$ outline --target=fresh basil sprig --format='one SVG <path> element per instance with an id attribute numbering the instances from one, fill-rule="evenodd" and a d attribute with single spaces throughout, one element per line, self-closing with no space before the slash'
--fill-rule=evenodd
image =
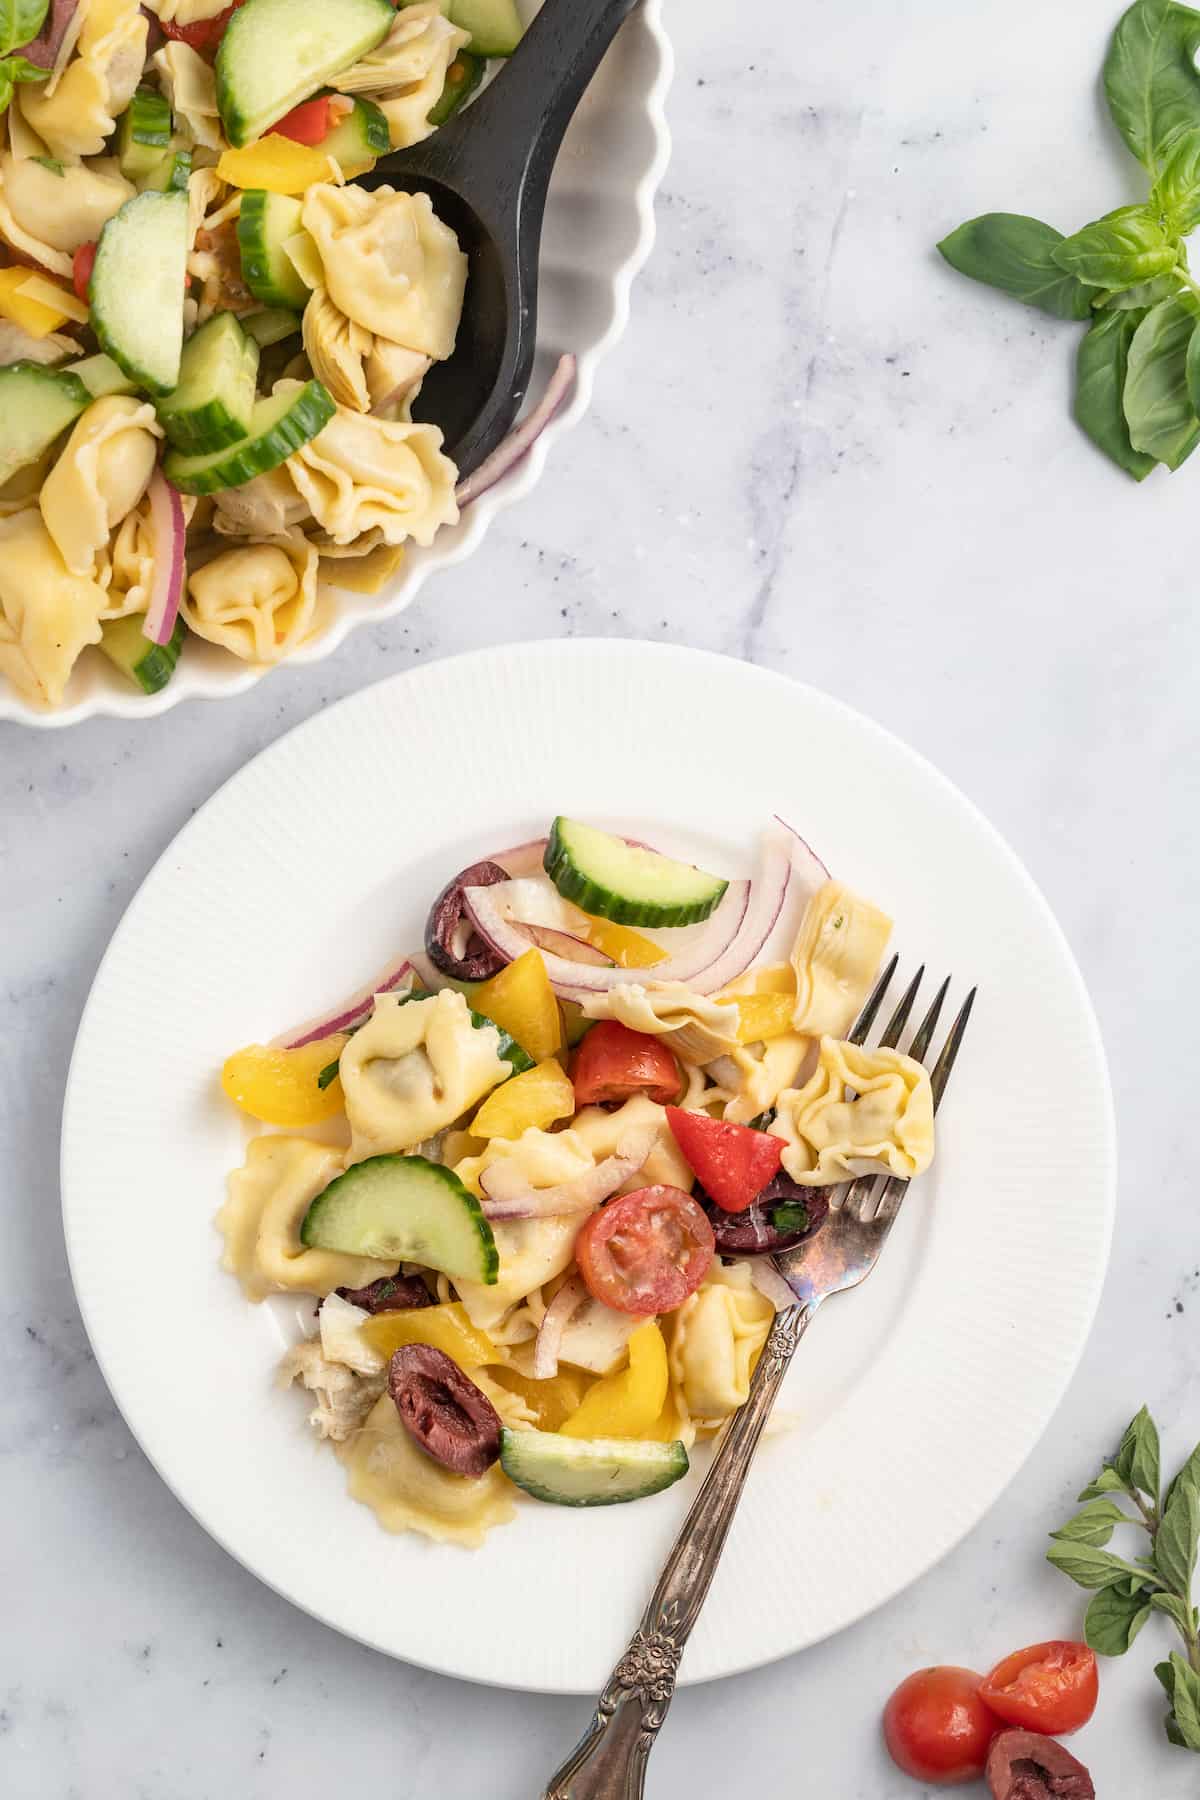
<path id="1" fill-rule="evenodd" d="M 1184 1653 L 1175 1651 L 1154 1670 L 1171 1703 L 1163 1724 L 1171 1743 L 1200 1752 L 1200 1614 L 1190 1594 L 1200 1543 L 1200 1445 L 1162 1494 L 1159 1433 L 1144 1406 L 1128 1427 L 1117 1452 L 1079 1496 L 1083 1508 L 1055 1533 L 1047 1559 L 1080 1586 L 1095 1592 L 1085 1615 L 1084 1637 L 1098 1655 L 1124 1655 L 1154 1610 L 1172 1620 L 1183 1641 Z M 1148 1553 L 1126 1560 L 1106 1548 L 1120 1525 L 1142 1529 L 1150 1539 Z M 1116 1497 L 1133 1504 L 1132 1514 Z"/>
<path id="2" fill-rule="evenodd" d="M 1065 237 L 1052 226 L 1021 215 L 994 212 L 969 221 L 938 245 L 943 257 L 960 272 L 1059 318 L 1092 321 L 1078 353 L 1074 413 L 1079 425 L 1116 464 L 1140 482 L 1159 464 L 1176 470 L 1200 444 L 1200 288 L 1190 274 L 1184 240 L 1200 223 L 1200 39 L 1200 12 L 1170 0 L 1135 0 L 1116 27 L 1104 68 L 1104 89 L 1117 128 L 1152 180 L 1146 202 L 1119 207 Z M 1106 322 L 1119 314 L 1123 325 Z"/>

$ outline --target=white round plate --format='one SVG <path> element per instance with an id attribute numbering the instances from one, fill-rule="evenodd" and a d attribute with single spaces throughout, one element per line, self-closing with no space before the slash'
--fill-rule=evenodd
<path id="1" fill-rule="evenodd" d="M 465 509 L 457 526 L 440 531 L 432 548 L 409 546 L 396 579 L 375 597 L 336 591 L 332 621 L 319 638 L 287 659 L 285 666 L 319 662 L 336 651 L 355 627 L 395 616 L 409 606 L 435 571 L 463 561 L 480 546 L 493 519 L 533 489 L 555 444 L 582 418 L 590 403 L 598 364 L 623 334 L 629 319 L 631 284 L 650 254 L 655 235 L 654 200 L 669 160 L 670 138 L 664 107 L 673 69 L 673 53 L 662 22 L 662 0 L 644 0 L 620 31 L 568 128 L 551 180 L 541 247 L 537 351 L 529 398 L 536 403 L 562 353 L 575 353 L 578 371 L 570 398 L 527 456 L 503 480 Z M 218 699 L 242 693 L 272 672 L 271 666 L 250 666 L 192 635 L 172 681 L 155 696 L 139 695 L 97 650 L 86 652 L 74 670 L 63 706 L 50 710 L 33 706 L 0 679 L 0 718 L 44 728 L 66 726 L 96 715 L 148 719 L 188 699 Z M 537 12 L 542 0 L 517 0 L 526 21 Z"/>
<path id="2" fill-rule="evenodd" d="M 898 740 L 830 698 L 744 663 L 650 643 L 569 641 L 488 650 L 398 675 L 316 716 L 246 766 L 183 829 L 132 902 L 97 975 L 72 1062 L 63 1131 L 64 1211 L 72 1274 L 92 1345 L 119 1406 L 157 1470 L 210 1533 L 263 1581 L 335 1628 L 401 1658 L 461 1677 L 541 1691 L 596 1691 L 635 1621 L 699 1476 L 649 1501 L 591 1512 L 528 1503 L 476 1553 L 387 1534 L 345 1492 L 342 1467 L 310 1438 L 301 1402 L 271 1385 L 285 1327 L 220 1270 L 213 1218 L 245 1137 L 216 1080 L 224 1056 L 338 1000 L 419 940 L 428 902 L 450 873 L 491 850 L 538 835 L 559 810 L 637 835 L 731 873 L 752 872 L 760 828 L 777 812 L 803 831 L 838 876 L 891 911 L 902 962 L 980 985 L 977 1005 L 941 1118 L 935 1167 L 912 1191 L 877 1271 L 861 1290 L 826 1307 L 801 1346 L 781 1403 L 793 1427 L 765 1440 L 682 1674 L 692 1682 L 726 1675 L 810 1645 L 868 1613 L 921 1574 L 977 1522 L 1036 1444 L 1083 1349 L 1107 1260 L 1114 1196 L 1114 1125 L 1103 1049 L 1078 969 L 1046 904 L 1012 852 L 958 791 Z M 1005 1405 L 978 1405 L 999 1374 Z"/>

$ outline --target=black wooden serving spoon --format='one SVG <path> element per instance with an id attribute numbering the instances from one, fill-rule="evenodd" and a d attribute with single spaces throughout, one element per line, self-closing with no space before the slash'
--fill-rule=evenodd
<path id="1" fill-rule="evenodd" d="M 454 230 L 469 262 L 463 315 L 453 356 L 429 370 L 416 411 L 442 428 L 446 449 L 463 476 L 470 474 L 506 435 L 526 394 L 532 369 L 536 337 L 539 249 L 549 177 L 567 126 L 612 37 L 638 0 L 545 0 L 511 59 L 475 101 L 422 143 L 384 157 L 359 182 L 368 188 L 383 183 L 429 194 L 438 217 Z"/>

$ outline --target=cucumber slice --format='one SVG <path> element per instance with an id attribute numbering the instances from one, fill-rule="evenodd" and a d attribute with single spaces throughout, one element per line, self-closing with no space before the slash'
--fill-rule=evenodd
<path id="1" fill-rule="evenodd" d="M 203 323 L 186 343 L 182 353 L 179 384 L 157 407 L 158 415 L 171 444 L 185 451 L 207 453 L 238 442 L 247 436 L 255 401 L 260 345 L 246 335 L 234 314 L 220 311 Z"/>
<path id="2" fill-rule="evenodd" d="M 442 93 L 427 116 L 429 124 L 435 128 L 441 126 L 462 107 L 481 82 L 486 68 L 486 59 L 470 51 L 460 50 L 447 70 Z"/>
<path id="3" fill-rule="evenodd" d="M 228 138 L 233 147 L 241 147 L 262 136 L 275 121 L 378 45 L 388 33 L 395 16 L 390 0 L 248 0 L 233 15 L 222 37 L 215 63 L 217 106 Z"/>
<path id="4" fill-rule="evenodd" d="M 285 240 L 301 230 L 302 203 L 294 198 L 261 190 L 247 190 L 243 195 L 237 225 L 243 279 L 251 294 L 266 306 L 302 310 L 311 293 L 283 248 Z"/>
<path id="5" fill-rule="evenodd" d="M 183 315 L 188 245 L 188 200 L 186 192 L 146 190 L 128 200 L 101 230 L 90 284 L 91 322 L 101 347 L 136 384 L 159 396 L 169 393 L 178 382 L 183 339 Z"/>
<path id="6" fill-rule="evenodd" d="M 320 142 L 320 150 L 336 158 L 345 174 L 364 172 L 372 166 L 375 160 L 390 151 L 390 131 L 386 117 L 374 102 L 355 97 L 353 110 Z"/>
<path id="7" fill-rule="evenodd" d="M 509 56 L 515 51 L 523 35 L 523 28 L 514 0 L 450 0 L 449 15 L 453 23 L 471 34 L 470 50 L 477 55 L 487 58 Z"/>
<path id="8" fill-rule="evenodd" d="M 130 181 L 137 182 L 150 174 L 157 167 L 170 144 L 171 132 L 171 116 L 169 104 L 162 96 L 147 88 L 139 88 L 135 92 L 127 110 L 121 117 L 117 130 L 117 148 L 121 173 Z"/>
<path id="9" fill-rule="evenodd" d="M 192 153 L 189 147 L 172 147 L 161 155 L 151 170 L 138 184 L 143 191 L 186 191 L 192 170 Z"/>
<path id="10" fill-rule="evenodd" d="M 269 308 L 264 311 L 241 316 L 240 322 L 244 331 L 263 349 L 283 341 L 299 333 L 301 329 L 301 321 L 293 311 L 277 308 Z"/>
<path id="11" fill-rule="evenodd" d="M 334 401 L 321 383 L 314 380 L 255 402 L 249 434 L 236 443 L 206 454 L 188 454 L 177 450 L 169 451 L 162 464 L 165 477 L 182 492 L 201 495 L 242 484 L 282 464 L 296 449 L 316 436 L 336 411 Z"/>
<path id="12" fill-rule="evenodd" d="M 92 398 L 98 398 L 113 394 L 126 394 L 134 391 L 135 386 L 109 357 L 101 353 L 71 364 L 66 372 L 70 373 L 84 384 Z"/>
<path id="13" fill-rule="evenodd" d="M 175 671 L 186 630 L 182 616 L 178 617 L 170 640 L 164 645 L 155 644 L 144 635 L 142 615 L 130 615 L 103 623 L 99 649 L 145 694 L 156 693 L 166 686 Z"/>
<path id="14" fill-rule="evenodd" d="M 684 926 L 708 918 L 728 888 L 728 881 L 690 865 L 683 864 L 589 826 L 560 816 L 554 820 L 543 863 L 560 894 L 591 914 L 630 925 L 652 927 Z"/>
<path id="15" fill-rule="evenodd" d="M 86 408 L 92 397 L 86 385 L 73 373 L 26 361 L 19 361 L 0 367 L 0 485 L 19 469 L 35 461 Z"/>
<path id="16" fill-rule="evenodd" d="M 683 1443 L 612 1439 L 581 1440 L 538 1430 L 516 1431 L 502 1430 L 500 1466 L 512 1482 L 537 1499 L 554 1504 L 577 1507 L 619 1504 L 651 1496 L 674 1484 L 689 1471 L 689 1459 Z"/>
<path id="17" fill-rule="evenodd" d="M 385 1153 L 354 1165 L 335 1180 L 311 1203 L 300 1230 L 304 1245 L 390 1261 L 412 1261 L 453 1277 L 494 1286 L 498 1277 L 499 1257 L 492 1231 L 477 1200 L 451 1170 L 421 1157 Z"/>

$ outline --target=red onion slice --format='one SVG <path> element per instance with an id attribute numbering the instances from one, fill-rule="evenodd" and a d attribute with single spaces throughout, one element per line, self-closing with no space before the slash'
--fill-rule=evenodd
<path id="1" fill-rule="evenodd" d="M 168 643 L 174 630 L 183 586 L 186 527 L 180 495 L 165 479 L 160 470 L 156 469 L 147 490 L 154 543 L 151 592 L 143 627 L 144 635 L 159 646 Z"/>
<path id="2" fill-rule="evenodd" d="M 364 1022 L 372 1010 L 374 997 L 378 994 L 395 992 L 410 984 L 415 971 L 412 960 L 406 958 L 388 969 L 375 981 L 344 1002 L 336 1011 L 293 1029 L 275 1041 L 281 1048 L 294 1049 L 338 1032 L 351 1031 Z"/>
<path id="3" fill-rule="evenodd" d="M 717 992 L 742 974 L 761 952 L 783 911 L 792 880 L 792 847 L 779 831 L 768 830 L 762 866 L 754 884 L 738 933 L 722 954 L 704 970 L 703 975 L 689 984 L 700 994 Z M 667 965 L 656 965 L 650 973 L 654 981 L 680 979 L 664 973 Z M 640 971 L 644 980 L 647 971 Z"/>
<path id="4" fill-rule="evenodd" d="M 545 1313 L 535 1341 L 531 1365 L 532 1377 L 536 1380 L 550 1380 L 557 1374 L 559 1353 L 564 1330 L 574 1312 L 587 1297 L 587 1290 L 581 1277 L 575 1274 L 560 1288 Z"/>
<path id="5" fill-rule="evenodd" d="M 576 357 L 570 353 L 560 358 L 541 401 L 530 413 L 473 472 L 457 486 L 455 497 L 461 510 L 495 484 L 528 453 L 564 402 L 574 383 L 576 372 Z"/>
<path id="6" fill-rule="evenodd" d="M 616 966 L 613 958 L 585 940 L 556 928 L 522 921 L 514 921 L 535 946 L 566 959 L 596 966 L 612 968 Z"/>
<path id="7" fill-rule="evenodd" d="M 593 1210 L 642 1169 L 658 1138 L 656 1125 L 628 1131 L 620 1140 L 614 1153 L 577 1177 L 545 1189 L 533 1190 L 519 1170 L 508 1159 L 501 1159 L 482 1172 L 479 1182 L 484 1196 L 481 1206 L 488 1220 L 504 1222 L 560 1216 Z"/>

